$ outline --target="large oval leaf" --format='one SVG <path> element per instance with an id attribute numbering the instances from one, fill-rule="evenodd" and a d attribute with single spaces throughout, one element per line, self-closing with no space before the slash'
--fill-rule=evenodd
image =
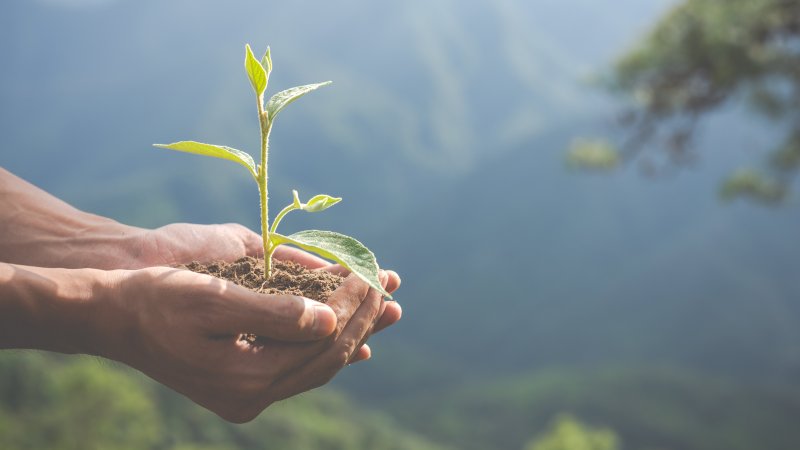
<path id="1" fill-rule="evenodd" d="M 393 297 L 381 287 L 378 275 L 379 268 L 374 254 L 356 239 L 332 231 L 309 230 L 296 233 L 289 236 L 285 236 L 275 233 L 270 234 L 270 239 L 274 245 L 285 244 L 293 245 L 335 261 L 363 280 L 371 287 L 375 289 L 388 298 Z"/>
<path id="2" fill-rule="evenodd" d="M 253 176 L 257 178 L 257 171 L 255 163 L 252 157 L 245 152 L 230 147 L 208 144 L 192 141 L 181 141 L 169 144 L 154 144 L 155 147 L 170 149 L 185 152 L 225 159 L 241 164 L 248 169 Z"/>
<path id="3" fill-rule="evenodd" d="M 289 104 L 306 94 L 321 87 L 333 83 L 330 81 L 319 83 L 294 87 L 280 92 L 272 96 L 265 107 L 271 122 L 279 112 Z"/>

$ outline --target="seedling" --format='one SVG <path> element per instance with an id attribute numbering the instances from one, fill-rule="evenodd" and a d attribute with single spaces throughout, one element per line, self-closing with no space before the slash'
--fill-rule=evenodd
<path id="1" fill-rule="evenodd" d="M 248 153 L 230 147 L 190 141 L 182 141 L 169 144 L 153 144 L 158 147 L 230 160 L 245 167 L 257 183 L 260 195 L 260 214 L 264 254 L 265 276 L 269 280 L 272 270 L 272 256 L 277 247 L 282 244 L 292 245 L 337 262 L 387 297 L 392 296 L 381 287 L 378 276 L 378 267 L 374 254 L 354 238 L 330 231 L 310 230 L 298 232 L 287 236 L 277 233 L 277 227 L 285 215 L 294 210 L 313 212 L 323 211 L 337 203 L 342 199 L 323 194 L 314 196 L 305 203 L 301 202 L 297 191 L 293 189 L 293 201 L 279 212 L 270 227 L 268 212 L 268 166 L 269 138 L 275 118 L 286 106 L 308 93 L 331 83 L 330 81 L 291 88 L 273 95 L 265 105 L 264 96 L 273 66 L 269 47 L 260 61 L 256 59 L 249 45 L 246 45 L 244 67 L 256 95 L 260 130 L 260 151 L 261 163 L 257 165 Z"/>

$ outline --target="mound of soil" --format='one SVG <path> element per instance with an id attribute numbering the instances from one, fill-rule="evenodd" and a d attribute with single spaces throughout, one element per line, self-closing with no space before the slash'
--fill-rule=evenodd
<path id="1" fill-rule="evenodd" d="M 269 280 L 265 280 L 263 261 L 252 257 L 244 257 L 232 263 L 222 262 L 201 263 L 195 262 L 179 267 L 198 273 L 206 274 L 230 281 L 259 293 L 298 295 L 325 303 L 333 292 L 344 281 L 343 277 L 324 271 L 312 271 L 301 265 L 290 261 L 283 261 L 273 260 L 272 275 Z M 238 339 L 256 347 L 264 345 L 264 338 L 251 334 L 241 334 Z"/>
<path id="2" fill-rule="evenodd" d="M 252 257 L 245 257 L 231 263 L 223 262 L 200 263 L 194 262 L 181 267 L 199 273 L 207 274 L 230 281 L 259 293 L 298 295 L 325 303 L 332 292 L 345 280 L 340 276 L 324 271 L 312 271 L 301 265 L 290 261 L 283 261 L 273 260 L 272 276 L 269 280 L 265 280 L 263 261 Z"/>

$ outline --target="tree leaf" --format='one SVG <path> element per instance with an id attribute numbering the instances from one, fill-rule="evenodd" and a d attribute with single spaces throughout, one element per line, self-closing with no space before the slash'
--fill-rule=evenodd
<path id="1" fill-rule="evenodd" d="M 270 121 L 284 108 L 289 104 L 306 94 L 321 87 L 333 83 L 330 81 L 319 83 L 294 87 L 280 92 L 272 96 L 267 104 L 266 108 Z"/>
<path id="2" fill-rule="evenodd" d="M 295 233 L 289 236 L 285 236 L 275 233 L 270 233 L 270 239 L 274 245 L 287 244 L 296 246 L 337 262 L 385 296 L 391 299 L 391 295 L 382 288 L 378 275 L 379 268 L 374 254 L 356 239 L 332 231 L 308 230 Z"/>
<path id="3" fill-rule="evenodd" d="M 192 141 L 182 141 L 169 144 L 154 144 L 155 147 L 170 149 L 184 152 L 230 160 L 240 164 L 247 168 L 254 177 L 257 177 L 257 170 L 253 158 L 245 152 L 230 147 L 208 144 Z"/>
<path id="4" fill-rule="evenodd" d="M 249 44 L 246 44 L 246 53 L 244 65 L 252 86 L 256 94 L 260 99 L 267 87 L 268 80 L 267 73 L 262 65 L 254 56 Z"/>

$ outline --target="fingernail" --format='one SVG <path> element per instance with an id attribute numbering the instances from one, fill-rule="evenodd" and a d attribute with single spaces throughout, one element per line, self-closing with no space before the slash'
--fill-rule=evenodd
<path id="1" fill-rule="evenodd" d="M 330 307 L 320 304 L 316 304 L 314 307 L 314 312 L 315 316 L 312 330 L 315 335 L 322 337 L 330 335 L 334 330 L 336 326 L 336 316 Z"/>

